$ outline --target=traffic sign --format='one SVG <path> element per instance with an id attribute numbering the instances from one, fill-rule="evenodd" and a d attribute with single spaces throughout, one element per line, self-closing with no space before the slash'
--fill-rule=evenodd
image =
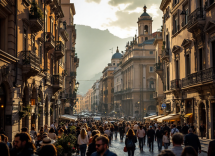
<path id="1" fill-rule="evenodd" d="M 166 108 L 166 104 L 164 102 L 161 106 L 162 108 Z"/>

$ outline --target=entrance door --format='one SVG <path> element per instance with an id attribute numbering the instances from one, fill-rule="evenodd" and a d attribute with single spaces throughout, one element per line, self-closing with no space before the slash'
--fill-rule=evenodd
<path id="1" fill-rule="evenodd" d="M 199 107 L 199 122 L 200 126 L 202 123 L 205 127 L 206 129 L 206 113 L 205 106 L 202 102 Z M 205 137 L 205 132 L 204 135 Z"/>
<path id="2" fill-rule="evenodd" d="M 2 129 L 5 130 L 5 111 L 6 97 L 6 92 L 4 86 L 2 85 L 4 84 L 0 85 L 0 128 L 4 128 Z"/>

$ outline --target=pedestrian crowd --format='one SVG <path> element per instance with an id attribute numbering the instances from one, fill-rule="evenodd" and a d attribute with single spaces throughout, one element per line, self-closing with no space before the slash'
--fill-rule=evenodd
<path id="1" fill-rule="evenodd" d="M 154 142 L 156 141 L 158 146 L 159 156 L 197 156 L 201 151 L 201 145 L 198 137 L 195 133 L 195 128 L 184 123 L 183 127 L 174 125 L 167 124 L 147 123 L 132 121 L 118 121 L 114 122 L 104 121 L 105 122 L 90 120 L 88 120 L 80 120 L 68 123 L 60 124 L 58 127 L 56 123 L 52 123 L 49 127 L 46 125 L 40 128 L 38 132 L 36 132 L 35 127 L 32 127 L 30 133 L 26 127 L 22 128 L 21 132 L 16 134 L 12 143 L 8 142 L 8 138 L 2 129 L 0 132 L 0 156 L 32 156 L 36 155 L 41 156 L 60 156 L 55 145 L 58 139 L 64 136 L 72 133 L 70 127 L 75 127 L 75 133 L 76 142 L 73 148 L 73 154 L 84 156 L 116 156 L 115 152 L 110 152 L 109 148 L 112 144 L 113 139 L 117 140 L 119 135 L 120 142 L 125 144 L 124 149 L 121 151 L 127 152 L 128 156 L 135 156 L 136 144 L 138 141 L 140 153 L 146 150 L 153 152 L 154 150 Z M 215 141 L 211 141 L 208 150 L 208 156 L 215 156 Z"/>

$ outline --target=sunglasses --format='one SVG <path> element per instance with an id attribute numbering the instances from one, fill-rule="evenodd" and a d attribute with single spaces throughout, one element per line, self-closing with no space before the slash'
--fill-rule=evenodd
<path id="1" fill-rule="evenodd" d="M 101 147 L 99 146 L 103 145 L 105 144 L 96 144 L 97 147 Z"/>

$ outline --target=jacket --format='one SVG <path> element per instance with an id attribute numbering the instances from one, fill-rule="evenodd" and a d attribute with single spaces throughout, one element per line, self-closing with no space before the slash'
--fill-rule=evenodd
<path id="1" fill-rule="evenodd" d="M 118 156 L 116 154 L 112 152 L 108 149 L 107 150 L 104 154 L 103 156 Z M 96 152 L 95 152 L 90 156 L 101 156 Z"/>
<path id="2" fill-rule="evenodd" d="M 214 156 L 215 154 L 215 140 L 213 142 L 212 140 L 209 144 L 208 151 L 208 156 Z"/>
<path id="3" fill-rule="evenodd" d="M 96 147 L 95 143 L 91 143 L 90 145 L 89 143 L 88 149 L 86 154 L 87 156 L 91 156 L 92 153 L 96 152 Z"/>
<path id="4" fill-rule="evenodd" d="M 133 138 L 126 137 L 125 141 L 125 145 L 127 148 L 128 149 L 136 150 L 135 149 L 135 144 L 137 141 L 137 140 L 136 136 L 131 137 Z M 132 148 L 128 148 L 127 146 L 127 142 L 130 138 L 131 139 L 134 145 Z"/>
<path id="5" fill-rule="evenodd" d="M 162 139 L 164 133 L 163 130 L 159 130 L 159 128 L 156 132 L 155 137 L 157 138 L 161 138 Z"/>
<path id="6" fill-rule="evenodd" d="M 185 136 L 184 145 L 187 146 L 192 146 L 196 151 L 198 154 L 198 150 L 201 150 L 201 146 L 198 136 L 192 133 L 190 133 Z"/>
<path id="7" fill-rule="evenodd" d="M 147 135 L 149 141 L 154 141 L 155 131 L 153 129 L 149 129 L 151 130 L 148 130 Z"/>

